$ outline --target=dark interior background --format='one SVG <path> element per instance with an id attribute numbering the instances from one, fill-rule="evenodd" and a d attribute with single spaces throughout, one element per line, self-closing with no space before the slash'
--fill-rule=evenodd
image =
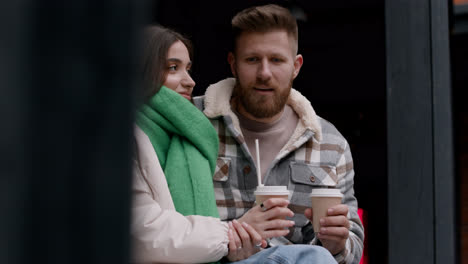
<path id="1" fill-rule="evenodd" d="M 454 129 L 455 133 L 454 137 L 455 141 L 454 147 L 455 151 L 457 194 L 457 231 L 459 241 L 460 263 L 468 263 L 468 104 L 465 102 L 468 97 L 468 2 L 465 4 L 456 4 L 452 6 L 452 11 L 450 31 L 450 44 L 452 79 L 452 85 Z"/>
<path id="2" fill-rule="evenodd" d="M 194 92 L 195 96 L 203 94 L 207 86 L 231 75 L 226 59 L 229 48 L 230 20 L 235 13 L 249 6 L 270 3 L 275 3 L 289 8 L 298 20 L 299 32 L 299 52 L 304 56 L 304 64 L 293 86 L 309 99 L 318 115 L 332 122 L 350 143 L 355 165 L 355 191 L 360 207 L 366 210 L 368 215 L 367 242 L 370 263 L 384 263 L 387 255 L 387 199 L 386 138 L 385 40 L 384 0 L 332 1 L 251 1 L 247 0 L 231 1 L 171 0 L 173 1 L 158 1 L 154 8 L 154 22 L 173 28 L 189 36 L 194 43 L 195 48 L 193 76 L 197 84 Z"/>

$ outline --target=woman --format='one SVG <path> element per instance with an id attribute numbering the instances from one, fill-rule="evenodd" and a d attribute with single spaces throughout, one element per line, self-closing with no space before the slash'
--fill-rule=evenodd
<path id="1" fill-rule="evenodd" d="M 240 260 L 259 250 L 262 240 L 252 227 L 234 221 L 228 224 L 219 220 L 213 192 L 212 176 L 216 165 L 218 146 L 218 139 L 215 131 L 208 119 L 194 106 L 189 101 L 195 83 L 189 74 L 192 63 L 192 51 L 190 41 L 178 33 L 159 26 L 150 26 L 145 29 L 144 39 L 143 76 L 146 83 L 145 102 L 137 113 L 135 133 L 136 147 L 135 156 L 133 194 L 134 199 L 132 207 L 133 215 L 131 232 L 133 247 L 133 262 L 160 262 L 199 263 L 216 261 L 225 256 L 231 261 Z"/>

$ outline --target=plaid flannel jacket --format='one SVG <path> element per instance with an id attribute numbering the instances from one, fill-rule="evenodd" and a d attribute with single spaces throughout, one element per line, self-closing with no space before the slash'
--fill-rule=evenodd
<path id="1" fill-rule="evenodd" d="M 278 240 L 284 243 L 307 244 L 321 244 L 315 236 L 311 223 L 304 215 L 304 210 L 310 206 L 309 194 L 313 188 L 329 186 L 333 186 L 340 189 L 344 196 L 342 202 L 349 207 L 348 218 L 350 222 L 350 231 L 345 250 L 334 256 L 338 263 L 359 263 L 363 250 L 364 230 L 357 212 L 358 208 L 356 199 L 354 195 L 353 182 L 354 174 L 352 158 L 348 143 L 332 124 L 317 116 L 309 101 L 293 88 L 287 102 L 299 116 L 298 126 L 289 141 L 278 154 L 268 169 L 264 179 L 264 185 L 280 185 L 287 186 L 290 193 L 290 203 L 289 208 L 296 214 L 292 219 L 296 224 L 285 239 Z M 228 220 L 237 219 L 254 206 L 255 197 L 253 193 L 257 185 L 256 169 L 254 159 L 250 153 L 242 135 L 237 116 L 232 111 L 230 107 L 230 100 L 235 80 L 228 78 L 208 87 L 204 96 L 194 98 L 194 104 L 206 114 L 219 134 L 219 153 L 216 170 L 213 177 L 217 206 L 222 220 Z"/>

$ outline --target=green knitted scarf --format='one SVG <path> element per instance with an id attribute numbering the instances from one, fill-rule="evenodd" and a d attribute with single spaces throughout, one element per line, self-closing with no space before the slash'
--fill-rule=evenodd
<path id="1" fill-rule="evenodd" d="M 218 139 L 216 131 L 205 115 L 186 99 L 168 88 L 163 86 L 158 93 L 151 98 L 148 103 L 144 104 L 137 113 L 136 122 L 149 138 L 154 148 L 166 177 L 170 191 L 176 210 L 183 215 L 198 215 L 219 217 L 215 200 L 212 178 L 216 165 L 218 150 Z"/>

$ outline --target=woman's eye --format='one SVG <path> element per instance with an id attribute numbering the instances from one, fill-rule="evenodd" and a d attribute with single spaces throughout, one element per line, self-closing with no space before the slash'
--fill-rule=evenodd
<path id="1" fill-rule="evenodd" d="M 173 66 L 169 66 L 168 69 L 171 71 L 176 71 L 177 69 L 177 65 L 171 65 Z"/>

